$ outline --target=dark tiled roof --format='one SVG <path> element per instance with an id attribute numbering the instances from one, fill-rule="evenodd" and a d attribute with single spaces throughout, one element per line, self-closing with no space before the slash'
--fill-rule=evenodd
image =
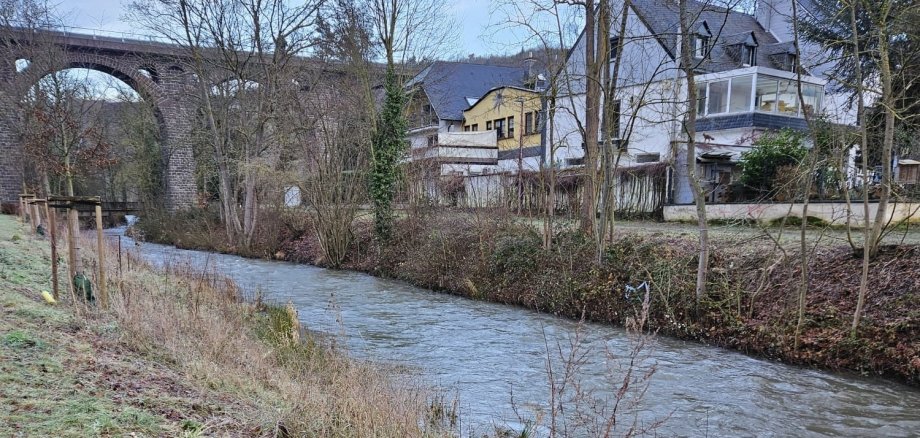
<path id="1" fill-rule="evenodd" d="M 751 34 L 760 46 L 774 44 L 778 41 L 757 22 L 752 15 L 697 1 L 691 0 L 688 5 L 689 13 L 696 19 L 689 29 L 697 29 L 704 21 L 712 35 L 711 40 L 716 43 L 712 45 L 710 56 L 698 68 L 704 72 L 715 72 L 729 70 L 741 67 L 740 60 L 733 56 L 728 46 L 738 39 Z M 677 42 L 680 31 L 678 2 L 674 0 L 633 0 L 633 8 L 672 56 L 677 54 Z M 768 53 L 757 50 L 757 65 L 775 68 L 781 67 L 774 65 Z"/>
<path id="2" fill-rule="evenodd" d="M 772 44 L 764 45 L 760 46 L 763 53 L 768 55 L 787 54 L 796 54 L 793 40 L 787 42 L 783 42 Z"/>
<path id="3" fill-rule="evenodd" d="M 756 47 L 759 43 L 750 31 L 747 31 L 739 34 L 729 35 L 725 35 L 720 38 L 720 42 L 725 45 L 744 44 L 752 45 Z"/>
<path id="4" fill-rule="evenodd" d="M 438 61 L 426 68 L 406 84 L 407 89 L 419 86 L 424 90 L 438 118 L 449 120 L 463 120 L 463 111 L 469 107 L 468 98 L 478 99 L 493 88 L 506 85 L 513 86 L 523 86 L 527 69 L 520 67 L 510 67 L 491 65 Z"/>

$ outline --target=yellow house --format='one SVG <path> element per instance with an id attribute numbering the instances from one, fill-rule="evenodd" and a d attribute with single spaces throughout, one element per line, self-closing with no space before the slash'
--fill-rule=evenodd
<path id="1" fill-rule="evenodd" d="M 530 170 L 538 169 L 542 158 L 541 133 L 541 95 L 534 90 L 513 86 L 503 86 L 491 89 L 464 111 L 464 131 L 484 131 L 495 130 L 497 135 L 498 156 L 499 164 L 502 168 L 509 170 L 517 169 L 517 161 L 523 154 L 524 168 Z"/>

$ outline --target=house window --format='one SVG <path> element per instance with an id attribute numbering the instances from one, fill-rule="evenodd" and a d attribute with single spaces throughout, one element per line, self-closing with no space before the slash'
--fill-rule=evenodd
<path id="1" fill-rule="evenodd" d="M 695 58 L 700 59 L 705 58 L 707 54 L 709 41 L 709 37 L 704 35 L 697 35 L 694 39 L 694 54 Z"/>
<path id="2" fill-rule="evenodd" d="M 758 78 L 756 90 L 755 104 L 757 110 L 767 112 L 774 112 L 777 105 L 777 91 L 778 81 L 769 79 L 766 79 L 759 76 Z"/>
<path id="3" fill-rule="evenodd" d="M 427 140 L 428 147 L 432 147 L 435 146 L 436 142 L 436 136 L 429 136 L 428 135 Z"/>
<path id="4" fill-rule="evenodd" d="M 493 126 L 492 125 L 492 121 L 487 121 L 486 124 L 486 130 L 492 130 Z"/>
<path id="5" fill-rule="evenodd" d="M 478 131 L 478 124 L 473 124 L 471 127 L 471 131 L 475 131 L 474 132 Z"/>
<path id="6" fill-rule="evenodd" d="M 812 114 L 820 113 L 824 91 L 822 86 L 811 84 L 802 84 L 804 107 L 800 107 L 796 82 L 792 80 L 770 78 L 763 76 L 758 76 L 755 100 L 755 107 L 758 111 L 791 115 L 800 115 L 802 111 Z"/>
<path id="7" fill-rule="evenodd" d="M 509 138 L 513 138 L 514 136 L 515 125 L 513 116 L 511 116 L 507 118 L 507 137 Z"/>
<path id="8" fill-rule="evenodd" d="M 611 62 L 615 62 L 618 47 L 619 43 L 619 37 L 611 37 L 609 40 L 609 58 Z"/>
<path id="9" fill-rule="evenodd" d="M 498 119 L 493 122 L 494 127 L 497 132 L 497 137 L 500 138 L 504 138 L 504 119 Z"/>
<path id="10" fill-rule="evenodd" d="M 741 57 L 743 65 L 748 66 L 756 66 L 756 47 L 748 45 L 742 45 L 741 50 Z"/>
<path id="11" fill-rule="evenodd" d="M 706 83 L 697 83 L 697 115 L 701 116 L 706 114 L 707 83 Z"/>
<path id="12" fill-rule="evenodd" d="M 524 134 L 527 135 L 531 134 L 534 132 L 533 127 L 533 117 L 534 113 L 529 112 L 525 114 L 525 119 Z"/>
<path id="13" fill-rule="evenodd" d="M 803 100 L 804 102 L 803 111 L 813 117 L 821 107 L 823 95 L 823 87 L 817 85 L 803 84 L 802 88 Z"/>
<path id="14" fill-rule="evenodd" d="M 709 85 L 708 101 L 707 114 L 711 115 L 727 112 L 729 81 L 725 80 L 723 81 L 711 82 Z"/>
<path id="15" fill-rule="evenodd" d="M 660 153 L 646 153 L 642 154 L 638 154 L 636 157 L 636 164 L 657 162 L 660 161 Z"/>
<path id="16" fill-rule="evenodd" d="M 786 55 L 786 62 L 784 66 L 787 71 L 795 72 L 796 71 L 797 61 L 796 55 L 791 53 Z"/>
<path id="17" fill-rule="evenodd" d="M 468 132 L 470 131 L 470 127 L 469 125 L 465 125 L 464 128 L 464 132 Z"/>
<path id="18" fill-rule="evenodd" d="M 609 130 L 610 139 L 616 139 L 620 138 L 620 119 L 621 101 L 617 100 L 611 103 L 610 123 L 612 123 Z M 608 132 L 607 121 L 606 116 L 602 122 L 602 132 L 605 139 Z"/>
<path id="19" fill-rule="evenodd" d="M 799 111 L 799 103 L 797 86 L 795 82 L 789 81 L 780 81 L 779 84 L 777 96 L 777 108 L 778 112 L 790 115 L 797 115 Z"/>
<path id="20" fill-rule="evenodd" d="M 751 111 L 751 92 L 753 84 L 753 76 L 743 76 L 739 77 L 731 78 L 731 95 L 729 105 L 729 112 L 744 112 Z"/>

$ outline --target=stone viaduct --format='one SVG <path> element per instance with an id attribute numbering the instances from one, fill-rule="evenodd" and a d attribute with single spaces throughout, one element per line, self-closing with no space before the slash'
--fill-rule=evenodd
<path id="1" fill-rule="evenodd" d="M 59 32 L 12 29 L 0 29 L 4 41 L 0 45 L 4 52 L 0 54 L 0 203 L 16 203 L 23 184 L 22 144 L 17 133 L 17 105 L 32 86 L 49 73 L 69 68 L 85 68 L 107 73 L 125 82 L 145 100 L 151 103 L 160 125 L 160 139 L 166 153 L 167 189 L 166 198 L 170 209 L 175 210 L 191 206 L 195 199 L 196 189 L 194 178 L 195 164 L 189 137 L 194 111 L 195 77 L 186 65 L 182 49 L 165 43 Z"/>

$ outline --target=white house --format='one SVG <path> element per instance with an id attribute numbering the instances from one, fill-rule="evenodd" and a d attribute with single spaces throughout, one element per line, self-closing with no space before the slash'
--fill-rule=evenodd
<path id="1" fill-rule="evenodd" d="M 699 115 L 696 125 L 698 149 L 695 158 L 710 202 L 722 201 L 737 174 L 735 163 L 756 138 L 768 130 L 785 128 L 806 129 L 805 112 L 817 113 L 823 110 L 826 80 L 806 72 L 802 77 L 805 105 L 800 105 L 796 90 L 795 52 L 791 45 L 777 38 L 751 15 L 706 3 L 690 1 L 693 59 L 699 63 L 696 79 L 700 100 L 696 103 Z M 678 2 L 674 0 L 633 0 L 627 14 L 626 35 L 616 35 L 621 17 L 613 18 L 611 47 L 620 39 L 623 43 L 616 96 L 619 110 L 614 145 L 619 148 L 620 170 L 640 169 L 656 165 L 667 173 L 662 201 L 680 204 L 693 202 L 686 173 L 686 138 L 682 126 L 688 105 L 686 81 L 679 66 L 680 35 Z M 564 70 L 559 76 L 561 94 L 557 100 L 554 135 L 547 143 L 554 146 L 552 161 L 561 168 L 581 165 L 583 155 L 582 135 L 579 126 L 583 126 L 585 102 L 585 41 L 583 32 L 570 54 Z M 647 195 L 618 191 L 621 205 Z M 617 16 L 622 8 L 622 0 L 611 0 L 611 11 Z"/>

